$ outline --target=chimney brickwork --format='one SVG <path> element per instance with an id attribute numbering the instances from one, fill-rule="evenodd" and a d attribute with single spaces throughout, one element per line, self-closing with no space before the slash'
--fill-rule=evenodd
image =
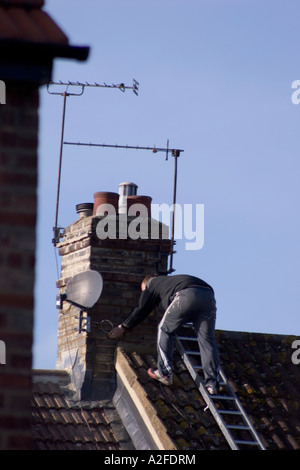
<path id="1" fill-rule="evenodd" d="M 0 217 L 1 244 L 0 257 L 0 339 L 5 345 L 5 357 L 0 357 L 0 450 L 31 449 L 30 424 L 31 379 L 32 357 L 35 262 L 35 240 L 36 222 L 37 154 L 38 110 L 39 99 L 37 86 L 21 86 L 8 83 L 7 90 L 7 104 L 0 106 L 0 120 L 1 124 L 0 139 L 1 144 L 0 159 L 0 198 L 1 202 Z"/>
<path id="2" fill-rule="evenodd" d="M 115 326 L 122 322 L 136 305 L 141 292 L 140 286 L 143 279 L 147 274 L 155 272 L 167 275 L 168 269 L 168 258 L 172 244 L 168 237 L 163 238 L 167 227 L 156 221 L 156 226 L 160 228 L 159 238 L 153 239 L 149 238 L 129 239 L 120 238 L 119 231 L 116 238 L 99 239 L 97 232 L 97 224 L 105 217 L 93 215 L 89 217 L 80 218 L 75 222 L 65 229 L 62 242 L 58 245 L 59 253 L 62 257 L 61 277 L 57 283 L 61 293 L 65 292 L 66 284 L 74 275 L 89 269 L 99 271 L 103 278 L 104 284 L 102 293 L 98 301 L 84 316 L 88 315 L 91 321 L 89 332 L 85 331 L 81 332 L 76 331 L 79 325 L 79 309 L 63 301 L 63 308 L 59 312 L 57 369 L 66 368 L 72 370 L 73 384 L 80 398 L 90 397 L 90 391 L 94 390 L 95 397 L 103 396 L 114 387 L 115 379 L 114 356 L 117 342 L 107 339 L 106 334 L 111 325 Z M 158 320 L 154 311 L 149 317 L 132 331 L 126 332 L 125 340 L 136 344 L 149 341 L 155 341 Z M 128 216 L 126 220 L 127 228 L 134 218 Z M 114 219 L 117 226 L 122 216 L 116 215 Z M 153 220 L 148 218 L 149 230 Z"/>

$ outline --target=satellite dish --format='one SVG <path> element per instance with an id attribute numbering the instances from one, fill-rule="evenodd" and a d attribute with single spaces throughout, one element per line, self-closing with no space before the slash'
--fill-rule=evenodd
<path id="1" fill-rule="evenodd" d="M 67 301 L 81 307 L 90 308 L 96 303 L 100 296 L 102 292 L 103 286 L 103 279 L 100 273 L 96 271 L 92 270 L 87 270 L 87 271 L 79 273 L 73 276 L 71 280 L 67 284 L 65 293 Z"/>

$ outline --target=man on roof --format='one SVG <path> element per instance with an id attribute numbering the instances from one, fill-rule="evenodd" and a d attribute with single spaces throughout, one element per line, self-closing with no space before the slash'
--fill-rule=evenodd
<path id="1" fill-rule="evenodd" d="M 153 379 L 158 380 L 166 385 L 172 385 L 172 359 L 174 346 L 175 332 L 183 325 L 191 322 L 197 335 L 199 345 L 206 388 L 210 394 L 217 394 L 219 381 L 219 354 L 215 339 L 216 303 L 213 288 L 204 281 L 194 276 L 184 275 L 160 276 L 153 273 L 144 278 L 141 284 L 141 293 L 138 306 L 129 314 L 125 321 L 113 329 L 107 336 L 111 339 L 120 339 L 128 329 L 134 328 L 148 316 L 156 306 L 164 312 L 158 327 L 157 342 L 157 370 L 149 369 L 148 373 Z"/>

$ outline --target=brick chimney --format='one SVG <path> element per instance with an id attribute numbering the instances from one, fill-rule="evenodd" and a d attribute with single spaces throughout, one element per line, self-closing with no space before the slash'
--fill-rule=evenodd
<path id="1" fill-rule="evenodd" d="M 44 10 L 44 0 L 0 0 L 0 136 L 0 281 L 0 340 L 1 344 L 0 359 L 0 450 L 28 450 L 32 448 L 31 425 L 32 371 L 32 350 L 33 336 L 37 201 L 38 170 L 39 98 L 39 88 L 52 81 L 53 62 L 56 57 L 86 60 L 89 48 L 70 45 L 67 36 Z"/>
<path id="2" fill-rule="evenodd" d="M 151 197 L 136 195 L 137 186 L 132 183 L 122 183 L 119 187 L 119 193 L 98 192 L 94 194 L 94 203 L 92 216 L 91 203 L 80 204 L 76 206 L 79 218 L 64 230 L 62 242 L 57 245 L 62 258 L 61 277 L 57 282 L 61 295 L 65 293 L 67 283 L 76 274 L 89 270 L 95 270 L 102 274 L 103 288 L 101 296 L 94 306 L 82 315 L 90 317 L 90 330 L 78 332 L 79 324 L 79 309 L 64 301 L 59 312 L 57 368 L 72 370 L 72 380 L 79 399 L 95 399 L 108 398 L 115 389 L 115 377 L 114 358 L 116 342 L 106 338 L 107 327 L 121 323 L 135 306 L 139 298 L 141 281 L 147 274 L 155 272 L 168 274 L 168 258 L 171 248 L 171 243 L 167 226 L 151 218 Z M 137 343 L 156 340 L 157 319 L 154 311 L 149 317 L 132 332 L 126 332 L 126 341 Z M 128 208 L 124 210 L 128 197 Z M 82 211 L 87 207 L 87 212 Z"/>

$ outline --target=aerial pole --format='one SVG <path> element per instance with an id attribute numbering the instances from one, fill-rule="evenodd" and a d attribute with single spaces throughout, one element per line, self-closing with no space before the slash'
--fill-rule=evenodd
<path id="1" fill-rule="evenodd" d="M 168 160 L 169 152 L 174 158 L 174 168 L 173 191 L 173 209 L 172 213 L 171 234 L 170 266 L 168 272 L 170 273 L 174 271 L 173 266 L 173 256 L 175 252 L 174 247 L 176 243 L 175 238 L 175 211 L 176 205 L 177 183 L 178 164 L 177 161 L 180 155 L 184 150 L 180 149 L 169 148 L 169 140 L 167 140 L 167 147 L 160 147 L 124 145 L 99 143 L 73 142 L 64 142 L 65 145 L 96 147 L 110 148 L 123 149 L 142 150 L 151 151 L 154 153 L 162 152 L 166 153 L 166 160 Z"/>
<path id="2" fill-rule="evenodd" d="M 58 175 L 56 199 L 55 220 L 53 230 L 53 237 L 52 241 L 55 247 L 59 241 L 61 237 L 61 229 L 58 225 L 58 220 L 59 202 L 61 178 L 62 166 L 63 147 L 64 139 L 64 132 L 66 111 L 66 107 L 67 97 L 72 96 L 79 96 L 83 95 L 86 87 L 103 88 L 111 88 L 118 89 L 123 92 L 127 89 L 131 89 L 138 96 L 138 91 L 139 83 L 133 78 L 133 86 L 127 86 L 123 83 L 117 84 L 113 84 L 109 85 L 105 83 L 104 84 L 83 82 L 61 82 L 63 81 L 55 82 L 51 82 L 47 84 L 47 90 L 49 94 L 54 95 L 58 95 L 63 97 L 63 106 L 62 115 L 61 134 L 60 147 L 58 169 Z M 52 90 L 51 86 L 61 86 L 66 87 L 65 91 L 61 92 L 56 92 Z M 79 92 L 71 93 L 68 91 L 69 87 L 79 87 Z"/>
<path id="3" fill-rule="evenodd" d="M 127 145 L 75 142 L 64 141 L 64 135 L 66 112 L 67 97 L 72 96 L 81 96 L 87 87 L 118 89 L 123 92 L 128 89 L 131 89 L 135 95 L 138 95 L 139 83 L 133 78 L 133 86 L 127 86 L 123 83 L 107 85 L 106 83 L 100 84 L 96 82 L 92 83 L 84 82 L 54 82 L 50 82 L 47 86 L 47 90 L 49 94 L 63 96 L 63 102 L 60 146 L 58 168 L 58 174 L 56 198 L 55 220 L 53 230 L 54 236 L 52 240 L 55 247 L 62 236 L 62 228 L 58 226 L 58 220 L 61 178 L 62 169 L 63 149 L 63 145 L 71 145 L 108 148 L 128 149 L 152 151 L 153 153 L 164 152 L 167 160 L 170 153 L 174 158 L 174 165 L 172 211 L 171 234 L 170 263 L 168 272 L 171 273 L 174 271 L 173 264 L 174 247 L 176 243 L 175 238 L 175 215 L 176 205 L 177 185 L 178 163 L 178 158 L 183 150 L 179 149 L 169 148 L 169 141 L 168 139 L 166 147 L 137 146 Z M 64 91 L 55 92 L 51 87 L 57 86 L 65 87 Z M 78 91 L 72 93 L 68 91 L 70 87 L 77 87 Z"/>

